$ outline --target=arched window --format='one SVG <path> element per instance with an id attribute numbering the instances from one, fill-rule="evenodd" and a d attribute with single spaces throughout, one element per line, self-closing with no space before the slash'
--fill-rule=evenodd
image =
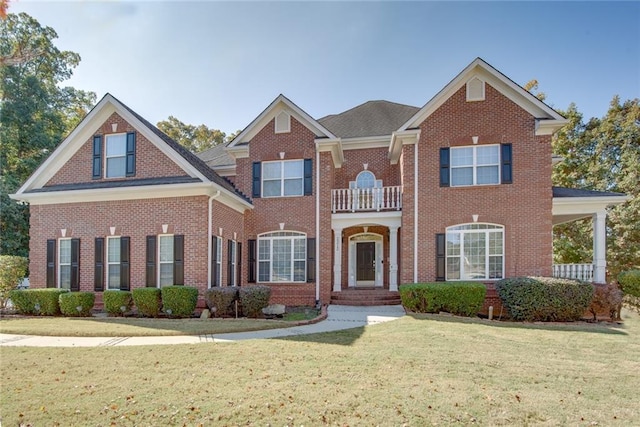
<path id="1" fill-rule="evenodd" d="M 495 224 L 477 223 L 470 223 L 453 226 L 446 229 L 446 280 L 467 280 L 500 279 L 504 277 L 504 226 Z"/>
<path id="2" fill-rule="evenodd" d="M 307 239 L 304 233 L 285 231 L 265 233 L 258 236 L 258 282 L 306 282 L 306 277 Z"/>
<path id="3" fill-rule="evenodd" d="M 367 170 L 362 170 L 357 176 L 355 181 L 350 181 L 350 188 L 368 189 L 369 188 L 382 188 L 382 180 L 376 180 L 375 176 L 372 172 Z"/>

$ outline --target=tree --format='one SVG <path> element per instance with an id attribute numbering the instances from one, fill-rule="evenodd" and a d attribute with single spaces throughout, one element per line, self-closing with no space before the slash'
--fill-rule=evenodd
<path id="1" fill-rule="evenodd" d="M 77 53 L 59 50 L 52 42 L 58 35 L 51 27 L 42 27 L 32 16 L 23 13 L 7 15 L 0 23 L 0 56 L 2 60 L 0 68 L 0 232 L 0 253 L 24 256 L 28 255 L 28 207 L 10 199 L 7 194 L 14 193 L 88 111 L 95 102 L 95 94 L 68 87 L 60 88 L 59 84 L 68 79 L 81 59 Z"/>
<path id="2" fill-rule="evenodd" d="M 203 151 L 221 143 L 225 142 L 225 133 L 219 130 L 209 128 L 203 124 L 198 126 L 186 124 L 179 120 L 174 116 L 170 116 L 167 120 L 161 121 L 157 123 L 158 128 L 187 149 L 195 153 Z"/>
<path id="3" fill-rule="evenodd" d="M 610 277 L 615 277 L 620 272 L 640 265 L 640 153 L 640 100 L 635 99 L 622 102 L 617 96 L 612 99 L 608 112 L 602 119 L 592 118 L 585 124 L 573 103 L 564 114 L 571 122 L 555 135 L 553 145 L 555 153 L 565 159 L 554 168 L 553 183 L 559 186 L 625 193 L 632 198 L 627 202 L 609 209 L 608 216 L 608 270 Z M 591 219 L 587 219 L 554 227 L 554 257 L 556 262 L 583 263 L 592 261 L 592 226 Z"/>
<path id="4" fill-rule="evenodd" d="M 543 92 L 538 91 L 539 85 L 539 81 L 538 83 L 537 79 L 533 79 L 529 81 L 522 87 L 526 90 L 529 91 L 532 95 L 536 96 L 539 100 L 544 102 L 546 98 L 546 94 Z M 537 90 L 537 93 L 532 92 Z"/>

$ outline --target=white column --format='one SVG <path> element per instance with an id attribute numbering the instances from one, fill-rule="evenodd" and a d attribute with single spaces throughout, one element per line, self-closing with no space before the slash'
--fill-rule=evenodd
<path id="1" fill-rule="evenodd" d="M 333 269 L 334 273 L 334 281 L 333 292 L 341 292 L 342 262 L 342 228 L 334 228 L 334 265 Z"/>
<path id="2" fill-rule="evenodd" d="M 593 215 L 593 253 L 594 275 L 593 281 L 596 283 L 606 283 L 606 211 L 603 210 L 598 212 Z"/>
<path id="3" fill-rule="evenodd" d="M 398 240 L 398 227 L 389 227 L 389 238 L 390 244 L 389 253 L 390 257 L 389 268 L 389 291 L 398 291 L 398 248 L 397 244 Z"/>

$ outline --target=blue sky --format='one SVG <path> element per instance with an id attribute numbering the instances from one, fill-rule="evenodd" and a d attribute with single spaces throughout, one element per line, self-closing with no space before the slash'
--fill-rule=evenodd
<path id="1" fill-rule="evenodd" d="M 573 101 L 586 118 L 604 116 L 614 94 L 624 99 L 640 97 L 640 2 L 233 2 L 200 1 L 196 2 L 53 2 L 12 0 L 9 13 L 28 12 L 44 26 L 54 27 L 58 34 L 57 47 L 79 53 L 83 59 L 68 85 L 96 92 L 99 99 L 108 91 L 153 123 L 172 115 L 189 124 L 203 124 L 229 133 L 245 127 L 281 92 L 315 118 L 344 111 L 368 100 L 382 99 L 421 107 L 476 57 L 480 57 L 521 85 L 535 77 L 551 106 L 564 110 Z"/>

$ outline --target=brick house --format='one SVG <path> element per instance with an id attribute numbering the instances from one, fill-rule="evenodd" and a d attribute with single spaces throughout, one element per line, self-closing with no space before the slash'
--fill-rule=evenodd
<path id="1" fill-rule="evenodd" d="M 370 101 L 342 113 L 315 119 L 281 94 L 231 142 L 194 155 L 108 93 L 12 197 L 31 204 L 30 277 L 32 287 L 60 287 L 100 293 L 105 290 L 181 284 L 199 287 L 201 298 L 208 287 L 265 284 L 272 288 L 272 302 L 294 305 L 352 301 L 356 294 L 371 302 L 396 297 L 399 284 L 426 281 L 478 280 L 487 283 L 509 276 L 564 274 L 604 282 L 606 206 L 625 202 L 625 195 L 552 187 L 551 135 L 568 122 L 556 112 L 478 57 L 421 108 L 384 101 Z M 580 266 L 552 266 L 552 225 L 590 216 L 594 222 L 594 263 Z"/>

